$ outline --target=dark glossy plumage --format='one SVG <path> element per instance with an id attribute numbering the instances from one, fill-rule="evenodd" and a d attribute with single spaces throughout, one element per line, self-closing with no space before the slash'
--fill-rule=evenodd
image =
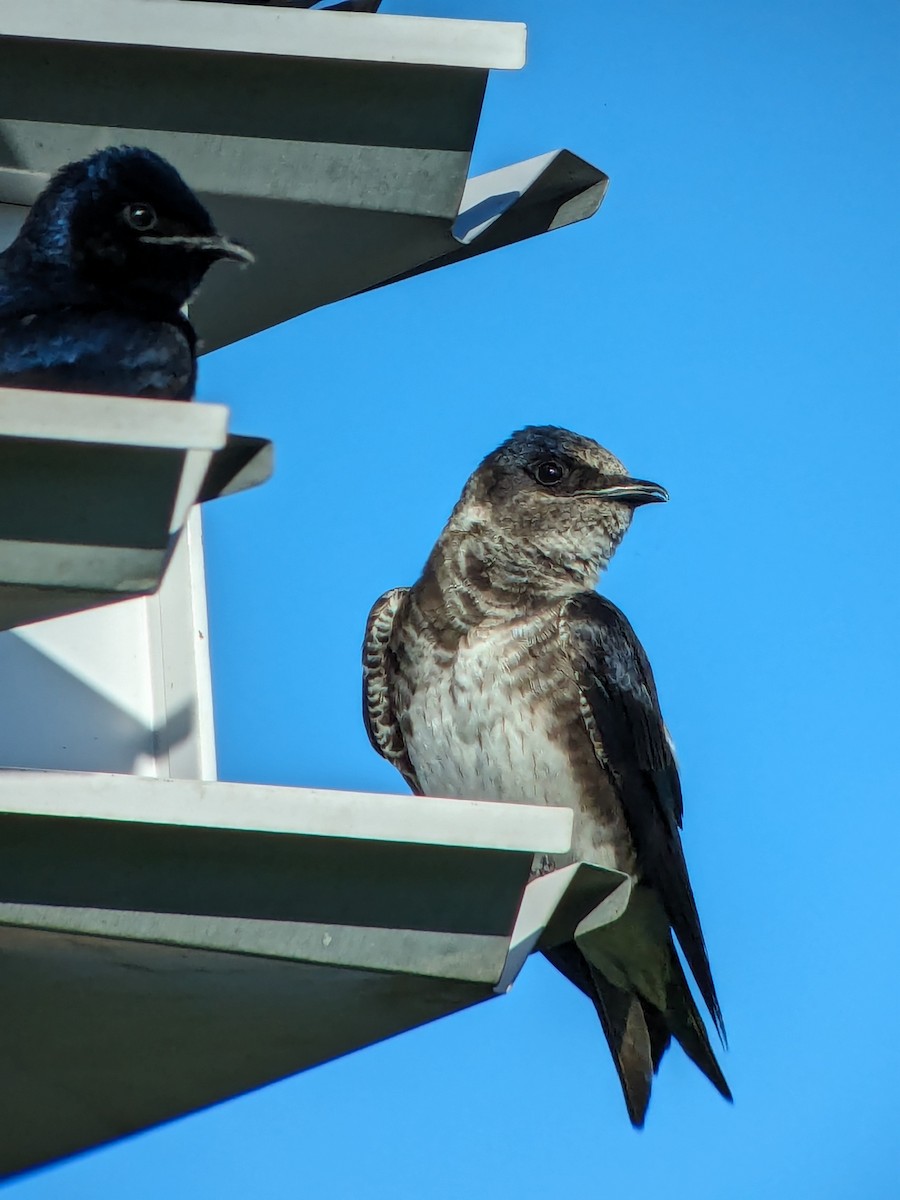
<path id="1" fill-rule="evenodd" d="M 181 310 L 200 285 L 209 267 L 220 258 L 253 261 L 248 251 L 220 236 L 205 208 L 169 163 L 145 148 L 109 148 L 61 168 L 35 202 L 17 238 L 0 257 L 0 385 L 188 400 L 193 394 L 196 375 L 196 341 L 193 329 Z"/>
<path id="2" fill-rule="evenodd" d="M 680 840 L 682 800 L 678 774 L 647 657 L 623 613 L 593 590 L 640 504 L 667 498 L 659 485 L 630 478 L 621 463 L 596 443 L 552 426 L 524 429 L 491 454 L 471 477 L 417 584 L 384 594 L 370 614 L 364 649 L 364 718 L 372 745 L 398 768 L 415 793 L 569 806 L 576 815 L 570 859 L 541 864 L 541 869 L 581 860 L 626 873 L 632 880 L 631 898 L 620 919 L 594 933 L 589 959 L 572 938 L 545 951 L 549 960 L 592 1001 L 601 1020 L 633 1124 L 643 1125 L 654 1074 L 673 1036 L 726 1099 L 731 1097 L 674 948 L 674 932 L 720 1033 L 722 1020 Z"/>

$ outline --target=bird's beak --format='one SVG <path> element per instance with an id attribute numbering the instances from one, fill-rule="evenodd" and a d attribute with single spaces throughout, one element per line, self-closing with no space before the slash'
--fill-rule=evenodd
<path id="1" fill-rule="evenodd" d="M 651 481 L 623 478 L 586 494 L 608 500 L 618 500 L 637 506 L 648 503 L 659 502 L 667 502 L 669 498 L 667 491 L 660 485 Z"/>
<path id="2" fill-rule="evenodd" d="M 256 258 L 249 249 L 239 243 L 219 235 L 205 236 L 175 235 L 161 236 L 145 235 L 140 240 L 149 244 L 176 245 L 204 252 L 214 259 L 227 259 L 245 264 L 252 264 Z"/>

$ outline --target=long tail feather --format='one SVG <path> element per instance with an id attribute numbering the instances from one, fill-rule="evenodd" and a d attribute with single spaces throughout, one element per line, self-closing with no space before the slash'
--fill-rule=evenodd
<path id="1" fill-rule="evenodd" d="M 588 963 L 574 943 L 567 943 L 544 951 L 548 960 L 592 1001 L 600 1019 L 620 1082 L 631 1122 L 637 1129 L 643 1126 L 651 1092 L 652 1078 L 669 1038 L 668 1030 L 653 1017 L 649 1025 L 640 998 L 613 985 Z"/>
<path id="2" fill-rule="evenodd" d="M 641 1000 L 636 994 L 625 992 L 607 981 L 595 969 L 589 968 L 596 993 L 592 997 L 617 1070 L 630 1120 L 635 1128 L 643 1127 L 650 1098 L 653 1074 L 653 1058 L 650 1036 Z"/>
<path id="3" fill-rule="evenodd" d="M 618 987 L 584 957 L 574 942 L 544 950 L 547 959 L 591 1000 L 598 1014 L 621 1085 L 630 1120 L 637 1129 L 643 1127 L 650 1098 L 653 1077 L 673 1036 L 724 1098 L 731 1101 L 732 1095 L 717 1061 L 673 944 L 670 939 L 665 986 L 665 1010 L 659 1008 L 635 990 Z"/>

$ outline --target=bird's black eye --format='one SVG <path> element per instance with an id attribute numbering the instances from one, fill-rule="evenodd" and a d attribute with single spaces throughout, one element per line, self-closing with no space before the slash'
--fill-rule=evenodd
<path id="1" fill-rule="evenodd" d="M 534 475 L 537 481 L 544 486 L 552 486 L 560 482 L 563 478 L 566 472 L 564 467 L 558 460 L 548 459 L 539 463 L 535 469 Z"/>
<path id="2" fill-rule="evenodd" d="M 154 228 L 158 222 L 157 214 L 152 206 L 146 203 L 131 203 L 123 211 L 124 220 L 130 227 L 140 232 L 146 232 Z"/>

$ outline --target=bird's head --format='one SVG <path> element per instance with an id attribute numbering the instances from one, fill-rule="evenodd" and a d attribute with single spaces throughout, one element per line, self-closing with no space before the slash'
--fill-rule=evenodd
<path id="1" fill-rule="evenodd" d="M 116 146 L 102 150 L 85 159 L 68 164 L 55 175 L 35 203 L 17 241 L 27 246 L 30 256 L 58 273 L 69 271 L 81 288 L 126 303 L 163 312 L 177 311 L 196 290 L 210 266 L 220 258 L 252 263 L 252 253 L 218 233 L 208 212 L 171 164 L 148 149 Z"/>
<path id="2" fill-rule="evenodd" d="M 520 429 L 486 458 L 469 480 L 451 520 L 451 528 L 469 532 L 467 551 L 472 572 L 490 579 L 492 586 L 508 591 L 518 579 L 533 594 L 555 594 L 595 587 L 600 572 L 608 563 L 629 526 L 636 506 L 669 499 L 661 485 L 631 477 L 620 460 L 594 441 L 557 427 L 543 426 Z"/>

